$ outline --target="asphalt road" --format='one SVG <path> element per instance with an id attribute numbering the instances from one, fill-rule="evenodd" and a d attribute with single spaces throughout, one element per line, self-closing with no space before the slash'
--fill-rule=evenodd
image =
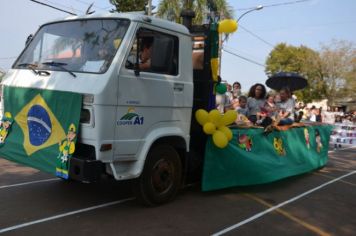
<path id="1" fill-rule="evenodd" d="M 356 235 L 356 147 L 329 152 L 330 159 L 326 167 L 317 171 L 268 184 L 249 187 L 235 188 L 205 193 L 201 192 L 198 185 L 188 187 L 182 190 L 174 202 L 154 208 L 147 208 L 140 205 L 132 197 L 129 183 L 108 180 L 95 184 L 84 184 L 73 182 L 65 182 L 33 169 L 17 165 L 0 158 L 0 234 L 11 235 L 123 235 L 225 235 Z"/>

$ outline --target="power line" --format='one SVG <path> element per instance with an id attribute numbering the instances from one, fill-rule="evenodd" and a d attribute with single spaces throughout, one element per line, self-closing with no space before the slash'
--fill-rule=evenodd
<path id="1" fill-rule="evenodd" d="M 63 7 L 68 9 L 77 11 L 78 12 L 84 13 L 84 11 L 76 9 L 71 6 L 69 6 L 59 3 L 48 0 L 41 0 L 44 1 L 48 4 L 49 3 L 50 3 L 57 6 Z"/>
<path id="2" fill-rule="evenodd" d="M 313 0 L 296 0 L 298 1 L 293 1 L 278 3 L 267 5 L 263 5 L 264 8 L 273 7 L 281 6 L 286 5 L 290 5 L 306 2 L 311 1 Z M 250 10 L 256 8 L 256 6 L 252 7 L 244 8 L 235 9 L 238 11 L 243 11 Z"/>
<path id="3" fill-rule="evenodd" d="M 265 65 L 261 63 L 255 61 L 245 57 L 237 54 L 228 50 L 224 49 L 222 49 L 223 51 L 235 56 L 239 58 L 254 64 L 265 68 Z"/>
<path id="4" fill-rule="evenodd" d="M 81 4 L 89 6 L 89 5 L 92 3 L 81 0 L 74 0 L 77 2 L 81 3 Z M 93 7 L 101 10 L 108 10 L 106 8 L 100 7 L 95 4 L 93 4 Z"/>
<path id="5" fill-rule="evenodd" d="M 240 27 L 251 35 L 258 39 L 269 46 L 273 48 L 274 48 L 274 45 L 271 43 L 270 43 L 254 33 L 243 26 L 241 25 L 238 26 Z"/>
<path id="6" fill-rule="evenodd" d="M 54 6 L 48 4 L 35 0 L 29 0 L 36 3 L 42 5 L 55 9 L 59 11 L 67 13 L 71 15 L 78 15 L 72 12 L 67 11 L 60 8 L 58 8 Z"/>
<path id="7" fill-rule="evenodd" d="M 258 61 L 262 61 L 263 59 L 260 58 L 247 52 L 240 50 L 242 49 L 237 49 L 233 47 L 226 45 L 224 45 L 223 48 L 227 49 L 236 53 L 240 55 L 245 56 L 252 60 Z"/>

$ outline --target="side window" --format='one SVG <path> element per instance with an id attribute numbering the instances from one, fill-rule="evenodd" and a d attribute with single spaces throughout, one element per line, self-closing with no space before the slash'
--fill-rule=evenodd
<path id="1" fill-rule="evenodd" d="M 137 68 L 141 71 L 153 73 L 176 75 L 178 74 L 178 62 L 179 42 L 178 37 L 160 32 L 142 28 L 138 30 L 136 38 L 132 48 L 126 62 L 126 68 L 131 69 Z"/>

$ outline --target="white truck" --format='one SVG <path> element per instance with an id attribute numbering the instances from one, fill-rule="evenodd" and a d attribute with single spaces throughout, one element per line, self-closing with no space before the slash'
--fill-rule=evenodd
<path id="1" fill-rule="evenodd" d="M 74 156 L 70 159 L 70 179 L 86 182 L 94 182 L 104 175 L 109 175 L 119 181 L 132 179 L 136 194 L 144 203 L 151 205 L 163 203 L 172 199 L 184 182 L 188 181 L 188 176 L 200 176 L 206 138 L 192 115 L 197 108 L 208 108 L 211 99 L 212 83 L 210 68 L 209 41 L 209 26 L 190 27 L 189 17 L 184 19 L 191 31 L 185 26 L 145 15 L 122 13 L 101 14 L 70 17 L 42 25 L 34 36 L 29 42 L 2 82 L 4 86 L 75 92 L 83 95 L 83 100 L 78 139 Z M 148 45 L 150 52 L 150 67 L 144 69 L 140 67 L 142 49 Z M 52 59 L 51 65 L 44 62 Z"/>

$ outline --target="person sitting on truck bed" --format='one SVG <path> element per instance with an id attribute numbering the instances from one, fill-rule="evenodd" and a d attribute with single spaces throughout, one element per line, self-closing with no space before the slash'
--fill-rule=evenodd
<path id="1" fill-rule="evenodd" d="M 259 83 L 257 83 L 250 88 L 247 101 L 248 115 L 249 120 L 253 123 L 257 123 L 255 122 L 260 119 L 259 114 L 262 110 L 260 108 L 264 106 L 265 100 L 266 90 L 265 86 Z"/>
<path id="2" fill-rule="evenodd" d="M 289 125 L 293 123 L 294 121 L 294 109 L 295 105 L 294 101 L 291 97 L 291 93 L 289 89 L 290 88 L 282 88 L 280 91 L 281 102 L 278 104 L 279 110 L 279 114 L 280 120 L 279 125 Z"/>

